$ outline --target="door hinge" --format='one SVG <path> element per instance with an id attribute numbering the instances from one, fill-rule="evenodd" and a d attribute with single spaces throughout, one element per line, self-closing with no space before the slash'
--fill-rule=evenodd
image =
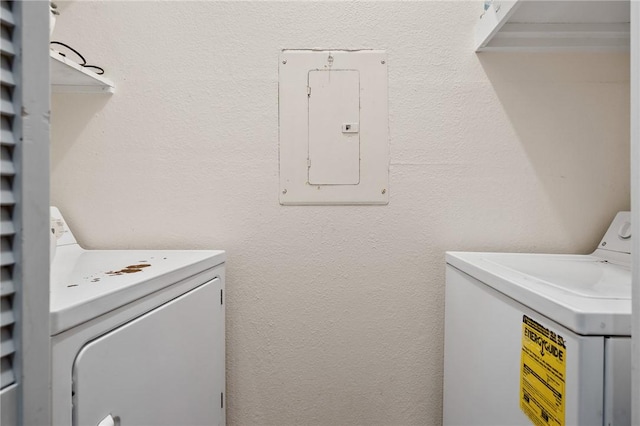
<path id="1" fill-rule="evenodd" d="M 311 95 L 311 87 L 309 86 L 307 86 L 307 94 L 309 98 Z"/>
<path id="2" fill-rule="evenodd" d="M 222 306 L 223 303 L 223 289 L 221 289 L 220 292 L 220 302 Z"/>
<path id="3" fill-rule="evenodd" d="M 224 408 L 224 395 L 225 394 L 221 393 L 221 408 Z"/>
<path id="4" fill-rule="evenodd" d="M 311 166 L 311 161 L 308 157 L 307 162 L 307 167 L 310 168 Z"/>

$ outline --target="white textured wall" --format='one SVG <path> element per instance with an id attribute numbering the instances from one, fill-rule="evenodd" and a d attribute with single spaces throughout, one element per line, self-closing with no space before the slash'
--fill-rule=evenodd
<path id="1" fill-rule="evenodd" d="M 241 425 L 438 424 L 441 416 L 444 250 L 481 250 L 587 252 L 594 247 L 615 212 L 629 206 L 628 55 L 476 54 L 472 51 L 473 27 L 482 7 L 479 2 L 230 2 L 78 2 L 65 4 L 53 38 L 73 44 L 117 83 L 114 96 L 64 94 L 53 96 L 52 202 L 62 209 L 84 245 L 91 248 L 220 248 L 228 250 L 227 333 L 228 422 Z M 389 60 L 390 202 L 389 206 L 339 207 L 283 207 L 278 204 L 278 55 L 281 48 L 387 48 Z"/>

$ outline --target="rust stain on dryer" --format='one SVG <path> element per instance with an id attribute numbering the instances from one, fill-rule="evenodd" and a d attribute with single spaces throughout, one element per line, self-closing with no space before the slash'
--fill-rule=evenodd
<path id="1" fill-rule="evenodd" d="M 135 273 L 143 271 L 143 269 L 151 266 L 150 264 L 142 263 L 144 264 L 140 264 L 130 265 L 125 267 L 120 270 L 115 271 L 111 271 L 105 272 L 106 275 L 110 275 L 110 276 L 126 274 Z"/>

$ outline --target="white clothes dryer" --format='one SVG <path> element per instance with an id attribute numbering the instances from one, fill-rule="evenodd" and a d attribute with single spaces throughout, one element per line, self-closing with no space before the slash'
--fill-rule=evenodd
<path id="1" fill-rule="evenodd" d="M 225 251 L 129 250 L 85 250 L 77 242 L 57 209 L 52 208 L 52 215 L 60 236 L 51 268 L 50 316 L 52 347 L 52 366 L 53 424 L 58 425 L 225 425 L 225 313 L 224 294 L 225 282 Z"/>
<path id="2" fill-rule="evenodd" d="M 448 425 L 581 425 L 631 425 L 631 326 L 630 221 L 628 212 L 620 212 L 615 218 L 598 247 L 592 255 L 573 255 L 447 252 L 446 257 L 445 333 L 443 424 Z"/>

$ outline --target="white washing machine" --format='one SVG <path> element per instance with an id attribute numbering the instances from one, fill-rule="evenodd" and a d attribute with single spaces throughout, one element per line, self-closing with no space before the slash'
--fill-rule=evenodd
<path id="1" fill-rule="evenodd" d="M 51 268 L 50 318 L 51 322 L 53 419 L 54 425 L 171 425 L 225 425 L 225 358 L 224 251 L 85 250 L 79 246 L 57 209 L 52 208 L 52 217 L 56 218 L 59 237 Z"/>
<path id="2" fill-rule="evenodd" d="M 597 249 L 590 255 L 568 255 L 448 252 L 446 271 L 444 384 L 443 424 L 448 425 L 631 425 L 631 322 L 630 225 L 629 212 L 621 212 L 615 218 Z"/>

